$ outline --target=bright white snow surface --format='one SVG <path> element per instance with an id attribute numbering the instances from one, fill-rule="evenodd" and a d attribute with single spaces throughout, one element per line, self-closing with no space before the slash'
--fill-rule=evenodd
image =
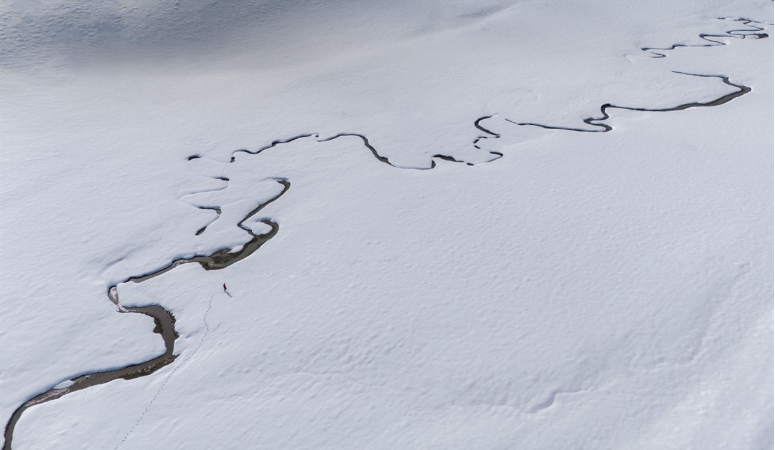
<path id="1" fill-rule="evenodd" d="M 149 376 L 90 388 L 26 410 L 15 430 L 13 449 L 384 449 L 761 449 L 773 447 L 773 318 L 772 295 L 773 39 L 721 39 L 727 46 L 679 48 L 658 59 L 639 48 L 708 43 L 697 36 L 750 28 L 728 17 L 772 21 L 771 1 L 459 2 L 104 2 L 6 1 L 0 8 L 2 20 L 2 242 L 0 417 L 4 424 L 23 401 L 85 373 L 138 363 L 164 352 L 148 316 L 118 313 L 106 294 L 109 286 L 163 267 L 174 259 L 242 245 L 250 236 L 235 225 L 247 212 L 280 192 L 279 178 L 292 183 L 289 191 L 245 224 L 256 232 L 268 231 L 261 219 L 270 218 L 280 224 L 279 233 L 253 255 L 223 270 L 208 272 L 192 263 L 141 284 L 118 284 L 123 306 L 161 304 L 177 317 L 176 362 Z M 595 130 L 581 119 L 599 116 L 602 103 L 657 109 L 716 99 L 737 90 L 718 79 L 672 72 L 726 76 L 754 90 L 721 106 L 672 112 L 609 111 L 612 133 L 585 133 L 514 125 L 523 122 Z M 322 141 L 340 133 L 360 133 L 397 168 L 377 161 L 358 136 Z M 317 134 L 255 154 L 232 153 L 311 133 Z M 473 122 L 491 114 L 481 125 L 503 136 L 472 142 L 484 134 Z M 436 153 L 475 165 L 440 160 L 427 171 Z M 219 206 L 224 212 L 214 223 L 215 213 L 195 206 Z"/>

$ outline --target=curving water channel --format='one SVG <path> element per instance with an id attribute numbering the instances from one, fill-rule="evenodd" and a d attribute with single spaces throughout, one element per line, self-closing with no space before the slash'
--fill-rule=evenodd
<path id="1" fill-rule="evenodd" d="M 178 336 L 175 327 L 175 317 L 167 310 L 159 305 L 153 305 L 137 307 L 124 307 L 119 301 L 117 285 L 109 287 L 108 297 L 117 306 L 119 313 L 141 313 L 153 318 L 155 324 L 154 333 L 160 334 L 165 344 L 165 353 L 148 361 L 113 370 L 89 373 L 72 379 L 63 386 L 59 385 L 28 400 L 15 410 L 5 428 L 3 450 L 11 450 L 15 427 L 22 414 L 30 407 L 54 400 L 71 393 L 119 379 L 127 380 L 149 375 L 175 361 L 174 344 Z M 271 230 L 265 234 L 258 235 L 243 224 L 245 222 L 286 193 L 292 184 L 284 179 L 275 179 L 284 188 L 280 193 L 249 212 L 237 225 L 252 237 L 237 252 L 229 248 L 220 249 L 209 255 L 199 255 L 191 258 L 174 260 L 165 267 L 144 275 L 130 277 L 123 282 L 141 283 L 161 275 L 181 265 L 189 263 L 198 263 L 206 270 L 218 270 L 223 269 L 247 257 L 276 235 L 279 230 L 279 225 L 267 218 L 261 221 L 270 226 Z"/>
<path id="2" fill-rule="evenodd" d="M 718 20 L 731 20 L 736 22 L 740 22 L 749 28 L 730 30 L 722 34 L 711 34 L 703 33 L 699 34 L 699 38 L 709 43 L 706 44 L 675 44 L 669 47 L 664 48 L 652 47 L 641 47 L 642 51 L 652 54 L 656 58 L 663 58 L 668 56 L 661 52 L 673 50 L 680 48 L 697 48 L 719 46 L 727 45 L 720 39 L 729 38 L 744 39 L 748 38 L 761 39 L 769 37 L 769 34 L 763 32 L 765 28 L 754 24 L 764 24 L 761 22 L 746 18 L 730 17 L 719 17 Z"/>
<path id="3" fill-rule="evenodd" d="M 716 75 L 693 74 L 674 71 L 674 73 L 691 76 L 709 78 L 718 78 L 728 85 L 737 88 L 738 90 L 714 100 L 707 102 L 690 102 L 673 107 L 652 109 L 639 107 L 621 106 L 608 103 L 601 105 L 600 110 L 603 117 L 582 119 L 584 123 L 597 128 L 598 129 L 591 129 L 575 128 L 523 122 L 519 123 L 506 118 L 505 120 L 516 125 L 523 126 L 531 126 L 554 130 L 562 130 L 580 132 L 607 132 L 612 131 L 613 127 L 603 122 L 611 118 L 607 111 L 610 109 L 616 109 L 633 111 L 652 112 L 667 112 L 680 111 L 692 108 L 720 106 L 750 92 L 751 88 L 747 86 L 731 82 L 727 76 Z"/>
<path id="4" fill-rule="evenodd" d="M 149 375 L 174 362 L 178 355 L 174 354 L 174 344 L 178 336 L 175 327 L 175 317 L 160 305 L 153 305 L 138 307 L 123 307 L 119 301 L 117 285 L 108 288 L 108 297 L 117 306 L 119 313 L 139 313 L 152 317 L 156 325 L 153 332 L 161 335 L 165 345 L 165 353 L 147 361 L 113 370 L 89 373 L 81 375 L 33 397 L 25 402 L 14 411 L 5 428 L 3 450 L 11 450 L 14 430 L 19 419 L 28 408 L 60 398 L 65 395 L 118 379 L 128 380 Z M 121 283 L 140 283 L 164 274 L 183 264 L 198 263 L 206 270 L 221 270 L 250 256 L 279 232 L 279 224 L 268 218 L 260 221 L 270 227 L 269 233 L 258 235 L 243 224 L 264 208 L 284 195 L 291 188 L 291 183 L 282 177 L 274 180 L 284 187 L 280 193 L 253 209 L 235 225 L 251 236 L 250 240 L 238 249 L 222 248 L 210 254 L 175 260 L 163 267 L 147 274 L 129 277 Z M 607 102 L 600 107 L 601 117 L 583 119 L 584 123 L 596 128 L 592 129 L 566 127 L 526 122 L 518 122 L 505 118 L 505 120 L 516 125 L 580 132 L 608 132 L 612 130 L 612 126 L 603 122 L 611 118 L 607 110 L 614 109 L 651 112 L 665 112 L 680 111 L 692 108 L 720 106 L 752 91 L 750 87 L 731 82 L 727 76 L 674 72 L 689 76 L 718 78 L 724 83 L 738 90 L 708 102 L 691 102 L 668 108 L 654 109 L 615 105 Z M 761 39 L 769 37 L 764 28 L 756 25 L 762 23 L 750 19 L 742 18 L 719 18 L 741 22 L 750 28 L 731 30 L 723 34 L 699 34 L 709 44 L 677 44 L 667 48 L 642 47 L 642 49 L 660 59 L 668 55 L 656 51 L 667 51 L 682 47 L 706 47 L 726 45 L 720 38 Z M 321 139 L 318 133 L 309 133 L 282 140 L 276 140 L 266 146 L 253 151 L 242 149 L 233 152 L 230 162 L 235 162 L 235 153 L 257 154 L 274 147 L 303 138 L 313 137 L 320 142 L 327 142 L 342 137 L 358 137 L 377 160 L 393 167 L 404 168 L 393 164 L 373 147 L 366 136 L 355 133 L 342 133 Z M 501 135 L 485 128 L 481 123 L 494 115 L 479 117 L 474 123 L 474 127 L 486 134 L 474 139 L 473 144 L 477 149 L 481 139 L 500 138 Z M 429 170 L 436 166 L 434 158 L 473 165 L 448 155 L 434 154 L 430 167 L 412 169 Z M 221 207 L 199 207 L 217 212 L 216 221 L 221 214 Z M 196 231 L 197 236 L 202 234 L 212 222 Z M 497 159 L 503 157 L 502 153 L 490 151 Z M 200 159 L 202 155 L 191 155 L 188 160 Z M 229 178 L 215 177 L 228 183 Z"/>

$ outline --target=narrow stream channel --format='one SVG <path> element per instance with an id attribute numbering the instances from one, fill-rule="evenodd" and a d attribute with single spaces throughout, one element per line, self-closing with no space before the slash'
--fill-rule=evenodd
<path id="1" fill-rule="evenodd" d="M 118 297 L 117 284 L 108 288 L 108 296 L 121 313 L 141 313 L 153 318 L 155 324 L 154 333 L 160 334 L 165 344 L 165 353 L 148 361 L 113 370 L 90 373 L 76 377 L 64 386 L 59 385 L 26 401 L 13 412 L 5 428 L 3 450 L 11 450 L 14 430 L 19 419 L 28 408 L 60 398 L 65 395 L 118 379 L 128 380 L 149 375 L 175 361 L 178 355 L 174 354 L 174 343 L 178 336 L 175 327 L 175 317 L 160 305 L 151 305 L 139 307 L 122 307 Z M 206 270 L 221 270 L 250 256 L 279 232 L 279 225 L 270 219 L 261 220 L 271 228 L 268 233 L 256 235 L 244 223 L 270 204 L 276 201 L 290 189 L 291 184 L 287 179 L 277 178 L 276 182 L 283 186 L 282 192 L 249 212 L 237 225 L 251 236 L 250 240 L 237 251 L 229 248 L 220 249 L 209 255 L 198 255 L 191 258 L 174 260 L 165 267 L 146 274 L 130 277 L 121 283 L 140 283 L 164 274 L 183 264 L 198 263 Z M 690 76 L 719 78 L 727 85 L 735 87 L 737 91 L 708 102 L 691 102 L 674 107 L 659 109 L 619 106 L 608 103 L 602 105 L 600 109 L 602 117 L 583 119 L 584 123 L 597 128 L 593 129 L 575 128 L 506 120 L 516 125 L 580 132 L 607 132 L 612 130 L 611 126 L 603 122 L 610 118 L 607 110 L 612 109 L 653 112 L 666 112 L 686 110 L 691 108 L 720 106 L 750 92 L 750 87 L 731 82 L 727 76 L 675 72 Z M 710 38 L 762 39 L 768 37 L 763 28 L 752 24 L 759 22 L 743 18 L 732 19 L 752 28 L 728 31 L 723 35 L 699 34 L 710 44 L 688 45 L 677 44 L 667 48 L 645 48 L 640 49 L 661 58 L 667 56 L 654 50 L 666 51 L 681 47 L 705 47 L 727 45 L 722 41 Z M 379 154 L 364 135 L 353 133 L 342 133 L 323 139 L 316 133 L 308 133 L 285 140 L 277 140 L 266 146 L 254 151 L 241 149 L 232 153 L 231 162 L 235 162 L 234 154 L 242 152 L 255 155 L 265 150 L 306 137 L 315 137 L 320 142 L 330 141 L 342 137 L 358 137 L 363 140 L 364 145 L 378 161 L 396 167 L 385 157 Z M 499 138 L 500 135 L 485 128 L 481 122 L 492 117 L 488 115 L 481 117 L 474 122 L 475 127 L 486 134 L 474 140 L 474 147 L 482 139 Z M 433 158 L 470 164 L 447 155 L 435 154 Z M 203 209 L 213 209 L 219 217 L 221 210 L 217 206 Z M 421 170 L 433 169 L 437 164 L 432 159 L 430 167 Z M 209 224 L 197 231 L 197 236 L 206 230 Z M 198 159 L 200 155 L 191 155 L 188 160 Z M 503 157 L 501 153 L 489 152 L 498 157 Z M 228 178 L 217 178 L 227 182 Z"/>
<path id="2" fill-rule="evenodd" d="M 149 375 L 174 362 L 177 356 L 174 352 L 174 343 L 178 336 L 175 327 L 175 317 L 167 310 L 159 305 L 152 305 L 136 307 L 124 307 L 120 303 L 116 284 L 108 289 L 108 297 L 117 306 L 120 313 L 141 313 L 153 318 L 155 324 L 154 333 L 160 333 L 165 345 L 164 354 L 144 362 L 113 370 L 90 373 L 76 377 L 64 386 L 59 385 L 28 400 L 15 410 L 5 428 L 3 450 L 11 450 L 14 430 L 19 419 L 28 408 L 60 398 L 71 393 L 119 379 L 129 380 Z M 141 283 L 161 275 L 181 265 L 189 263 L 198 263 L 206 270 L 218 270 L 223 269 L 249 256 L 276 235 L 280 225 L 268 219 L 261 221 L 272 228 L 267 234 L 258 235 L 243 224 L 264 208 L 278 199 L 290 189 L 291 183 L 284 179 L 275 180 L 284 187 L 281 192 L 266 202 L 261 204 L 247 214 L 237 225 L 251 236 L 250 240 L 235 252 L 228 248 L 220 249 L 209 255 L 201 255 L 186 259 L 175 260 L 166 266 L 151 273 L 128 278 L 123 283 Z"/>

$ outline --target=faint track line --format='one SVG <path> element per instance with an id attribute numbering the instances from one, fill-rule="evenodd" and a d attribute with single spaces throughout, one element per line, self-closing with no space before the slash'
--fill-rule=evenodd
<path id="1" fill-rule="evenodd" d="M 179 364 L 174 367 L 163 382 L 130 430 L 126 434 L 117 444 L 114 448 L 114 450 L 118 449 L 123 445 L 138 426 L 140 425 L 144 418 L 166 386 L 174 374 L 188 363 L 196 354 L 202 346 L 209 333 L 210 328 L 207 317 L 212 307 L 212 304 L 215 293 L 213 293 L 208 301 L 208 305 L 203 316 L 204 332 L 198 344 L 186 358 Z"/>

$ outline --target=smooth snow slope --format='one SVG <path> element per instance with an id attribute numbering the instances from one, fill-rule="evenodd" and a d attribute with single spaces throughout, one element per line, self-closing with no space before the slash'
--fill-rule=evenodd
<path id="1" fill-rule="evenodd" d="M 106 3 L 7 2 L 2 8 L 2 348 L 1 403 L 3 423 L 23 401 L 76 375 L 143 361 L 164 351 L 147 317 L 114 313 L 106 287 L 164 266 L 174 259 L 240 245 L 248 236 L 234 225 L 244 213 L 277 193 L 276 177 L 290 180 L 292 189 L 260 214 L 280 223 L 280 233 L 254 255 L 222 271 L 209 273 L 191 264 L 140 285 L 119 285 L 124 305 L 159 303 L 175 313 L 179 333 L 177 362 L 148 377 L 100 385 L 27 410 L 17 426 L 13 448 L 32 448 L 772 448 L 772 39 L 725 39 L 727 46 L 676 49 L 657 60 L 638 48 L 707 43 L 697 37 L 747 27 L 718 17 L 772 18 L 772 2 L 586 3 L 549 2 L 404 4 L 338 3 Z M 605 103 L 653 109 L 714 100 L 735 90 L 718 79 L 678 74 L 671 71 L 729 76 L 753 91 L 722 106 L 663 113 L 611 111 L 611 133 L 583 133 L 514 125 L 506 120 L 578 128 Z M 343 132 L 360 133 L 397 167 L 377 161 L 357 136 L 318 142 Z M 231 152 L 257 149 L 305 133 L 319 133 L 254 155 Z M 493 114 L 480 124 L 504 137 L 481 140 L 473 121 Z M 197 235 L 215 214 L 193 206 L 222 206 L 222 216 Z M 435 153 L 480 165 L 471 166 L 440 160 L 429 170 Z M 218 292 L 225 281 L 234 297 Z"/>

